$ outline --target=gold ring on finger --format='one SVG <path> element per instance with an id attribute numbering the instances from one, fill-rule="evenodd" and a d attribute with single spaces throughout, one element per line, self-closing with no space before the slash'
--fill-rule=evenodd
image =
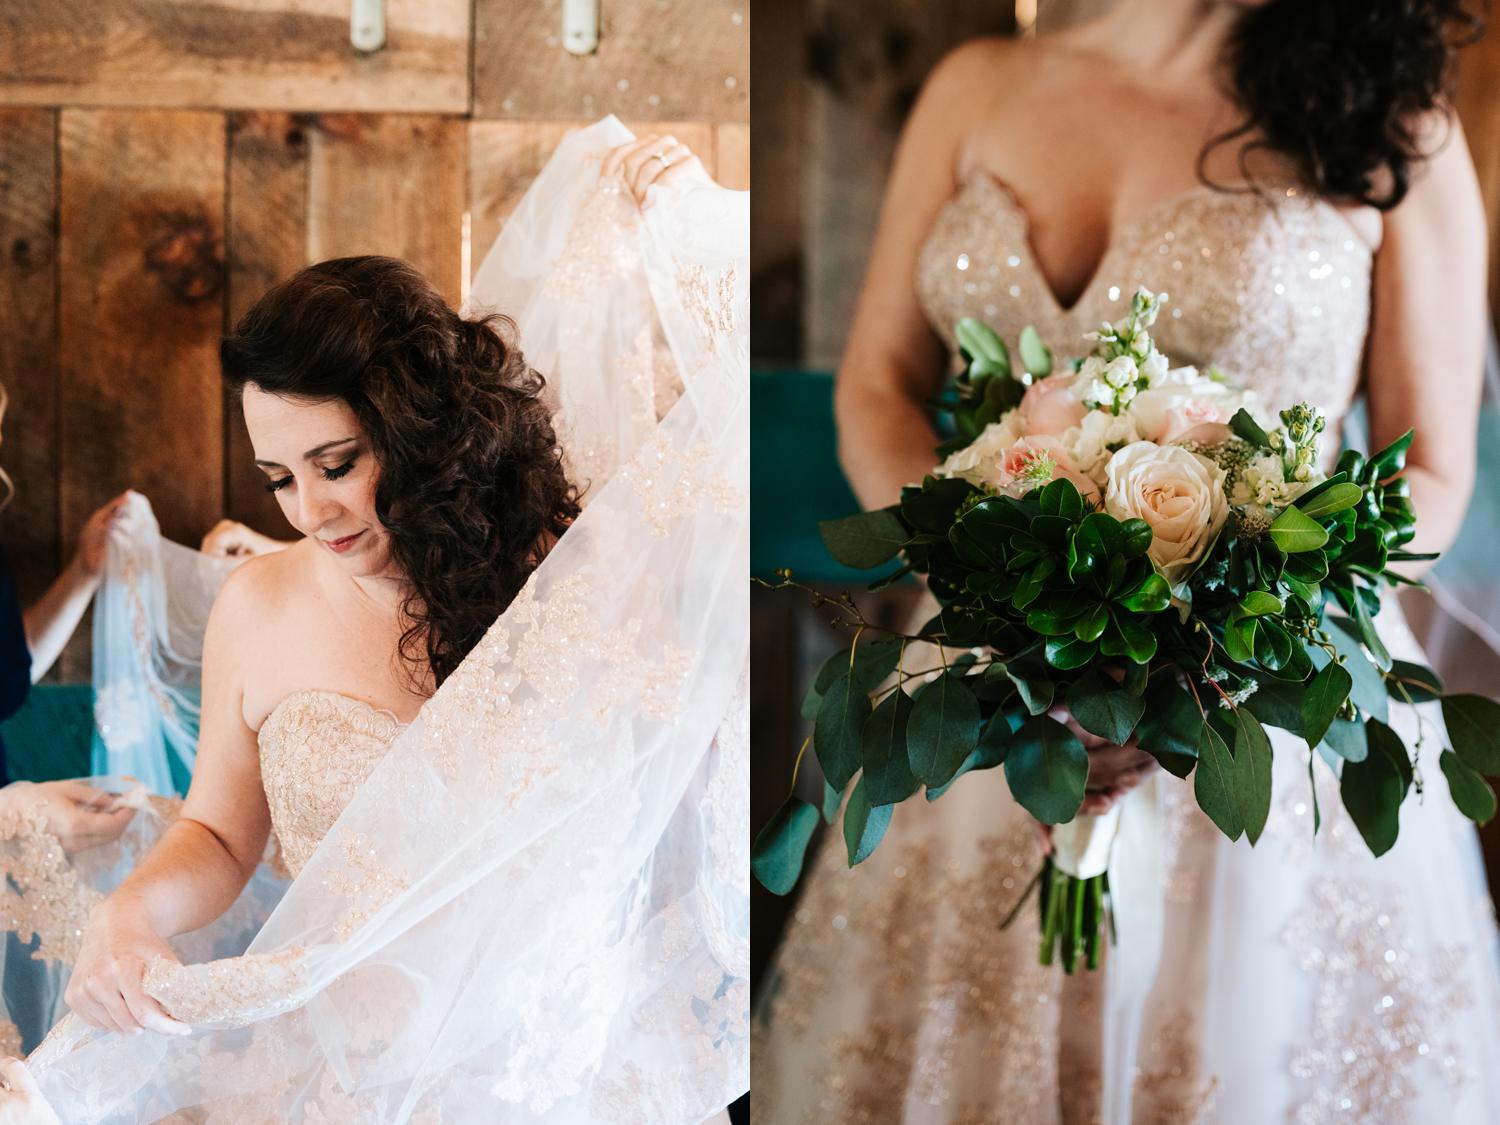
<path id="1" fill-rule="evenodd" d="M 672 164 L 662 152 L 653 153 L 654 158 L 658 160 L 664 169 L 669 168 Z"/>

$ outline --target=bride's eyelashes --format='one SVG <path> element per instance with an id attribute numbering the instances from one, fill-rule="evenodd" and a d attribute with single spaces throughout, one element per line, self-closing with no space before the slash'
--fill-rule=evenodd
<path id="1" fill-rule="evenodd" d="M 324 480 L 335 481 L 347 475 L 355 465 L 357 458 L 352 458 L 340 466 L 321 470 Z M 277 492 L 289 486 L 295 480 L 291 475 L 281 478 L 269 481 L 264 486 L 267 491 L 273 493 Z"/>

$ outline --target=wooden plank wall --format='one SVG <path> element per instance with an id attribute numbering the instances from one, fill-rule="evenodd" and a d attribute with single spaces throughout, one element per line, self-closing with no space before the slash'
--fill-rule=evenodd
<path id="1" fill-rule="evenodd" d="M 110 3 L 0 1 L 0 326 L 0 379 L 11 394 L 0 463 L 17 480 L 17 497 L 0 518 L 0 539 L 26 600 L 37 596 L 71 552 L 87 513 L 127 486 L 148 494 L 168 536 L 193 544 L 223 514 L 279 536 L 289 531 L 255 470 L 236 404 L 221 394 L 216 358 L 219 338 L 273 282 L 318 259 L 354 253 L 389 253 L 415 263 L 455 303 L 527 185 L 564 134 L 612 111 L 636 130 L 676 134 L 730 187 L 749 188 L 749 0 L 605 0 L 600 46 L 594 55 L 573 57 L 560 46 L 561 6 L 551 0 L 387 0 L 387 43 L 365 55 L 349 44 L 349 0 L 238 0 L 232 8 L 201 0 L 114 0 Z M 53 677 L 76 681 L 90 677 L 86 622 Z"/>

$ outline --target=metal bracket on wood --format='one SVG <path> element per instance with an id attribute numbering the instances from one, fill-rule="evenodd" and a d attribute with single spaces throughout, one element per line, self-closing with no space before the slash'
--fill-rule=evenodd
<path id="1" fill-rule="evenodd" d="M 599 40 L 600 0 L 564 0 L 563 11 L 563 45 L 568 52 L 580 56 L 592 54 L 597 50 Z"/>
<path id="2" fill-rule="evenodd" d="M 351 0 L 351 45 L 359 52 L 370 53 L 380 50 L 386 44 L 386 21 L 384 0 Z"/>

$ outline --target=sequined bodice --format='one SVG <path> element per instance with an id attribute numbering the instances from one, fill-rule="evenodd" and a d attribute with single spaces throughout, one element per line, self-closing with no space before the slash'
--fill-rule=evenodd
<path id="1" fill-rule="evenodd" d="M 390 713 L 362 701 L 330 691 L 304 690 L 289 694 L 265 719 L 258 734 L 262 778 L 282 862 L 290 875 L 297 875 L 353 796 L 405 727 Z"/>
<path id="2" fill-rule="evenodd" d="M 1032 256 L 1027 217 L 1013 195 L 996 180 L 983 175 L 968 182 L 942 209 L 919 256 L 917 294 L 934 329 L 954 347 L 953 326 L 962 317 L 980 318 L 1011 342 L 1030 323 L 1059 355 L 1080 355 L 1088 346 L 1082 334 L 1123 315 L 1133 292 L 1141 285 L 1170 297 L 1153 334 L 1173 364 L 1221 365 L 1236 382 L 1255 389 L 1265 407 L 1276 409 L 1304 400 L 1322 408 L 1333 426 L 1343 415 L 1356 391 L 1369 314 L 1372 252 L 1337 208 L 1284 187 L 1261 195 L 1199 187 L 1167 200 L 1116 229 L 1094 275 L 1073 307 L 1062 308 Z"/>

